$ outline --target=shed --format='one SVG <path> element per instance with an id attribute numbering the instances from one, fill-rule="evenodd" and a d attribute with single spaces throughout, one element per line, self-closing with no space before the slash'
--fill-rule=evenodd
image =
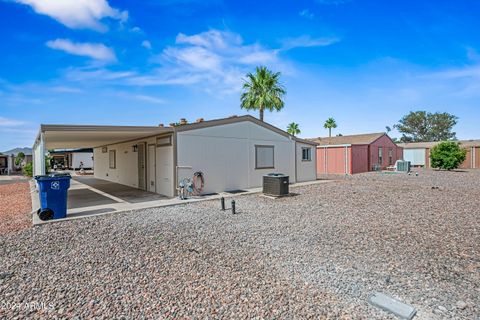
<path id="1" fill-rule="evenodd" d="M 404 149 L 404 157 L 406 161 L 410 161 L 413 166 L 423 167 L 430 168 L 430 149 L 439 144 L 441 142 L 416 142 L 414 143 L 399 143 L 398 145 Z M 464 140 L 458 141 L 462 147 L 466 149 L 467 152 L 465 161 L 460 165 L 460 168 L 465 169 L 480 168 L 480 139 L 475 140 L 473 139 L 471 140 Z"/>
<path id="2" fill-rule="evenodd" d="M 195 172 L 200 171 L 205 175 L 204 193 L 212 193 L 249 188 L 261 187 L 263 174 L 275 172 L 289 175 L 291 182 L 316 180 L 316 143 L 295 137 L 282 130 L 248 115 L 205 121 L 200 119 L 195 123 L 165 127 L 161 126 L 140 127 L 116 126 L 42 125 L 34 146 L 34 162 L 35 174 L 41 174 L 44 170 L 42 154 L 49 148 L 93 148 L 94 156 L 94 174 L 97 178 L 169 196 L 175 195 L 178 184 L 183 178 L 192 178 Z"/>
<path id="3" fill-rule="evenodd" d="M 384 169 L 395 164 L 396 160 L 401 159 L 403 155 L 402 148 L 398 147 L 386 133 L 371 133 L 367 134 L 362 134 L 310 139 L 318 144 L 317 149 L 317 174 L 353 174 L 375 170 Z"/>

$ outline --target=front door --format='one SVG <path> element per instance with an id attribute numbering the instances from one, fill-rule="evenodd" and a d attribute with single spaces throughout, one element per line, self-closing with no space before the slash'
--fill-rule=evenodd
<path id="1" fill-rule="evenodd" d="M 156 145 L 152 144 L 150 144 L 149 146 L 148 144 L 147 163 L 148 169 L 147 171 L 148 183 L 147 187 L 150 192 L 156 193 Z"/>
<path id="2" fill-rule="evenodd" d="M 144 190 L 146 190 L 146 177 L 145 156 L 145 143 L 143 142 L 137 144 L 138 164 L 138 188 Z"/>

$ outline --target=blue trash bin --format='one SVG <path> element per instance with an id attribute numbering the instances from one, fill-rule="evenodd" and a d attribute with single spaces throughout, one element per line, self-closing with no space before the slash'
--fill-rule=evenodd
<path id="1" fill-rule="evenodd" d="M 39 189 L 40 209 L 38 210 L 38 214 L 41 220 L 58 219 L 65 218 L 67 211 L 67 198 L 70 185 L 71 176 L 68 174 L 52 174 L 48 175 L 35 176 Z"/>

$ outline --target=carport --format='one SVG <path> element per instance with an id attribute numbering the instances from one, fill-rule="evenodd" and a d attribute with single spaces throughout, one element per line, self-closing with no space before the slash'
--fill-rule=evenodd
<path id="1" fill-rule="evenodd" d="M 144 126 L 106 126 L 84 125 L 42 125 L 33 146 L 33 175 L 40 175 L 45 174 L 45 157 L 47 150 L 54 149 L 97 148 L 118 143 L 133 141 L 172 132 L 172 128 L 166 127 Z M 82 176 L 73 174 L 68 199 L 68 217 L 73 217 L 155 206 L 162 204 L 167 198 L 159 194 L 150 192 L 133 187 L 97 178 L 90 175 Z M 38 193 L 33 196 L 38 198 Z"/>
<path id="2" fill-rule="evenodd" d="M 47 150 L 52 149 L 96 148 L 117 143 L 125 142 L 140 139 L 165 133 L 173 132 L 173 128 L 169 127 L 143 126 L 108 126 L 86 125 L 42 125 L 33 146 L 33 174 L 38 175 L 45 174 L 45 155 Z"/>

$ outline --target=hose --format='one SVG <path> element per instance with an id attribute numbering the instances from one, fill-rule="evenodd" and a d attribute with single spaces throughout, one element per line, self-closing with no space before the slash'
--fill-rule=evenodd
<path id="1" fill-rule="evenodd" d="M 204 185 L 204 176 L 203 172 L 199 171 L 198 171 L 194 173 L 193 178 L 193 186 L 196 193 L 199 194 L 203 191 Z"/>

